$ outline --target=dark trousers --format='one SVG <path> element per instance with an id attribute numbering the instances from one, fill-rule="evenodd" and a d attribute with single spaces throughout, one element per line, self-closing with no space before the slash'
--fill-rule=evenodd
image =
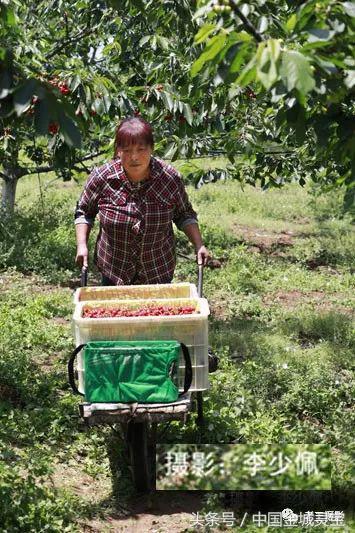
<path id="1" fill-rule="evenodd" d="M 101 285 L 104 286 L 115 286 L 115 283 L 110 280 L 107 276 L 103 275 L 102 274 L 102 278 Z"/>

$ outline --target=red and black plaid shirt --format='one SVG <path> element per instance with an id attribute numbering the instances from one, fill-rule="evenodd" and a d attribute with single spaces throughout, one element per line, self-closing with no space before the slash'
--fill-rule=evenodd
<path id="1" fill-rule="evenodd" d="M 180 229 L 191 223 L 197 223 L 197 216 L 190 203 L 183 183 L 178 172 L 172 167 L 159 159 L 151 157 L 150 176 L 148 180 L 138 183 L 129 182 L 119 158 L 92 170 L 75 210 L 75 223 L 85 223 L 92 225 L 97 214 L 100 222 L 99 234 L 96 242 L 94 258 L 100 272 L 116 284 L 139 284 L 166 283 L 172 281 L 175 265 L 175 243 L 172 222 Z"/>

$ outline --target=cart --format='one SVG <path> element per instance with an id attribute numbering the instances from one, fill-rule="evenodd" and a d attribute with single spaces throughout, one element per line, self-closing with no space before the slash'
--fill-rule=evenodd
<path id="1" fill-rule="evenodd" d="M 102 424 L 119 425 L 129 453 L 133 483 L 138 492 L 149 492 L 155 488 L 155 449 L 157 425 L 161 423 L 167 423 L 173 420 L 186 421 L 188 414 L 196 405 L 197 413 L 197 423 L 201 431 L 203 424 L 203 391 L 181 393 L 177 401 L 169 403 L 93 403 L 84 402 L 79 405 L 79 413 L 84 422 L 89 426 L 93 426 Z M 73 353 L 68 364 L 69 382 L 75 394 L 80 394 L 75 382 L 74 361 L 78 348 Z M 202 298 L 203 266 L 199 264 L 198 275 L 198 297 Z M 217 367 L 217 358 L 209 349 L 209 372 L 214 372 Z M 81 287 L 87 286 L 87 269 L 83 269 L 81 276 Z"/>

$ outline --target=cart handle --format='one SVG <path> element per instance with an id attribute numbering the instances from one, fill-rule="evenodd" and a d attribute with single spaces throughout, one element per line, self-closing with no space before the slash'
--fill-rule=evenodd
<path id="1" fill-rule="evenodd" d="M 203 292 L 203 270 L 204 266 L 203 264 L 199 264 L 198 267 L 198 282 L 197 286 L 198 296 L 200 298 L 202 298 Z"/>
<path id="2" fill-rule="evenodd" d="M 87 286 L 88 278 L 88 268 L 87 266 L 83 266 L 81 270 L 80 284 L 82 288 Z"/>

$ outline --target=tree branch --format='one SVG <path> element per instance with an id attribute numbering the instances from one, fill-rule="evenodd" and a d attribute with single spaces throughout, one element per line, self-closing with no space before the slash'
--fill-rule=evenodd
<path id="1" fill-rule="evenodd" d="M 258 42 L 262 42 L 263 38 L 262 37 L 250 22 L 247 17 L 244 16 L 244 15 L 239 8 L 234 0 L 230 0 L 229 5 L 231 6 L 232 10 L 242 21 L 245 27 L 246 31 L 252 35 Z"/>
<path id="2" fill-rule="evenodd" d="M 42 167 L 26 168 L 22 168 L 22 172 L 21 175 L 27 175 L 38 174 L 52 171 L 55 169 L 54 165 L 50 165 L 48 166 Z M 104 154 L 107 152 L 103 150 L 93 154 L 90 154 L 82 158 L 78 159 L 76 159 L 73 163 L 73 169 L 75 165 L 94 158 Z M 82 170 L 77 168 L 76 168 L 76 170 Z M 6 179 L 5 175 L 3 179 Z"/>
<path id="3" fill-rule="evenodd" d="M 58 53 L 64 48 L 65 48 L 72 43 L 77 41 L 78 40 L 91 34 L 94 33 L 95 27 L 94 29 L 90 28 L 91 29 L 84 30 L 78 33 L 72 37 L 64 41 L 59 45 L 58 45 L 47 55 L 47 59 L 51 59 L 53 57 Z"/>
<path id="4" fill-rule="evenodd" d="M 102 150 L 94 154 L 91 154 L 75 161 L 75 163 L 81 163 L 81 162 L 89 160 L 99 156 L 107 153 L 107 151 L 106 150 Z"/>

